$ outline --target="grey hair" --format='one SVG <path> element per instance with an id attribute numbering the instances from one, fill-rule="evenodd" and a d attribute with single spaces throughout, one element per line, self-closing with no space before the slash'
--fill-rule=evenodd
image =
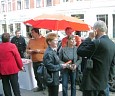
<path id="1" fill-rule="evenodd" d="M 100 21 L 95 22 L 94 27 L 93 25 L 93 29 L 97 29 L 101 32 L 107 32 L 107 27 L 104 21 L 98 20 Z"/>

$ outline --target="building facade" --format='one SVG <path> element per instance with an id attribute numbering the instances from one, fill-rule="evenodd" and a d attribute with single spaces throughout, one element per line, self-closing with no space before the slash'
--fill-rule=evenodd
<path id="1" fill-rule="evenodd" d="M 1 6 L 0 13 L 0 34 L 2 34 L 4 32 L 8 32 L 12 34 L 14 34 L 15 30 L 19 29 L 21 30 L 23 35 L 26 36 L 26 32 L 28 32 L 28 26 L 24 25 L 23 22 L 27 20 L 35 17 L 44 13 L 50 14 L 60 13 L 62 14 L 76 17 L 82 20 L 88 24 L 92 26 L 94 22 L 98 20 L 102 20 L 105 21 L 108 27 L 108 33 L 109 37 L 114 38 L 115 36 L 115 0 L 0 0 L 0 8 Z"/>

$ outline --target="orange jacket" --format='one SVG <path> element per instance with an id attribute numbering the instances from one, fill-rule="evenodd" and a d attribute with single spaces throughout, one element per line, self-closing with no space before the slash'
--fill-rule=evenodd
<path id="1" fill-rule="evenodd" d="M 34 62 L 43 61 L 43 56 L 45 51 L 47 47 L 47 45 L 45 37 L 41 36 L 43 37 L 36 39 L 30 39 L 29 42 L 27 46 L 27 50 L 26 51 L 30 50 L 34 50 L 38 49 L 41 51 L 39 53 L 35 53 L 31 54 L 32 60 Z"/>

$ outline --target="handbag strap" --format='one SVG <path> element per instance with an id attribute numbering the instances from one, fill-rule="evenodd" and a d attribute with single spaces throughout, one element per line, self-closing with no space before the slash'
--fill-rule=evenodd
<path id="1" fill-rule="evenodd" d="M 99 41 L 98 45 L 91 56 L 90 59 L 92 58 L 98 48 L 100 43 L 100 39 L 97 40 Z"/>

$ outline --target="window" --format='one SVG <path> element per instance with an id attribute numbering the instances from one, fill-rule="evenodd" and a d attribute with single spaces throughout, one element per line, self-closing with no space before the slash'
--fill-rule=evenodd
<path id="1" fill-rule="evenodd" d="M 113 38 L 115 38 L 115 14 L 113 14 Z"/>
<path id="2" fill-rule="evenodd" d="M 99 15 L 95 16 L 97 17 L 97 20 L 101 20 L 105 22 L 108 28 L 108 15 L 106 14 L 102 14 L 104 15 Z"/>
<path id="3" fill-rule="evenodd" d="M 75 0 L 78 1 L 85 1 L 83 0 Z"/>
<path id="4" fill-rule="evenodd" d="M 47 6 L 52 6 L 52 0 L 47 0 L 46 5 Z"/>
<path id="5" fill-rule="evenodd" d="M 29 9 L 29 0 L 25 0 L 25 9 Z"/>
<path id="6" fill-rule="evenodd" d="M 41 7 L 41 0 L 36 0 L 36 6 L 37 8 Z"/>
<path id="7" fill-rule="evenodd" d="M 3 33 L 6 32 L 7 32 L 6 24 L 2 24 L 2 27 L 3 31 L 2 29 Z"/>
<path id="8" fill-rule="evenodd" d="M 8 11 L 11 11 L 11 7 L 12 9 L 11 4 L 11 0 L 7 0 Z M 5 0 L 5 2 L 6 2 L 6 1 Z"/>
<path id="9" fill-rule="evenodd" d="M 104 15 L 99 15 L 95 16 L 97 17 L 97 20 L 101 20 L 105 22 L 108 28 L 108 15 L 106 14 L 102 14 Z"/>
<path id="10" fill-rule="evenodd" d="M 75 17 L 83 21 L 84 21 L 84 14 L 73 14 L 70 16 Z M 81 37 L 86 37 L 88 35 L 87 32 L 77 31 L 76 30 L 76 35 L 79 35 Z"/>
<path id="11" fill-rule="evenodd" d="M 11 24 L 9 25 L 10 33 L 14 34 L 13 33 L 13 24 Z"/>
<path id="12" fill-rule="evenodd" d="M 4 12 L 5 12 L 5 2 L 3 1 L 1 1 L 1 11 Z"/>
<path id="13" fill-rule="evenodd" d="M 21 24 L 19 23 L 15 23 L 15 29 L 20 30 L 21 28 Z"/>
<path id="14" fill-rule="evenodd" d="M 74 17 L 78 17 L 77 18 L 84 21 L 84 14 L 74 14 L 70 16 Z"/>
<path id="15" fill-rule="evenodd" d="M 21 10 L 21 0 L 17 0 L 17 10 Z"/>
<path id="16" fill-rule="evenodd" d="M 11 11 L 11 1 L 8 1 L 8 11 Z"/>
<path id="17" fill-rule="evenodd" d="M 70 0 L 63 0 L 63 2 L 68 2 Z"/>

